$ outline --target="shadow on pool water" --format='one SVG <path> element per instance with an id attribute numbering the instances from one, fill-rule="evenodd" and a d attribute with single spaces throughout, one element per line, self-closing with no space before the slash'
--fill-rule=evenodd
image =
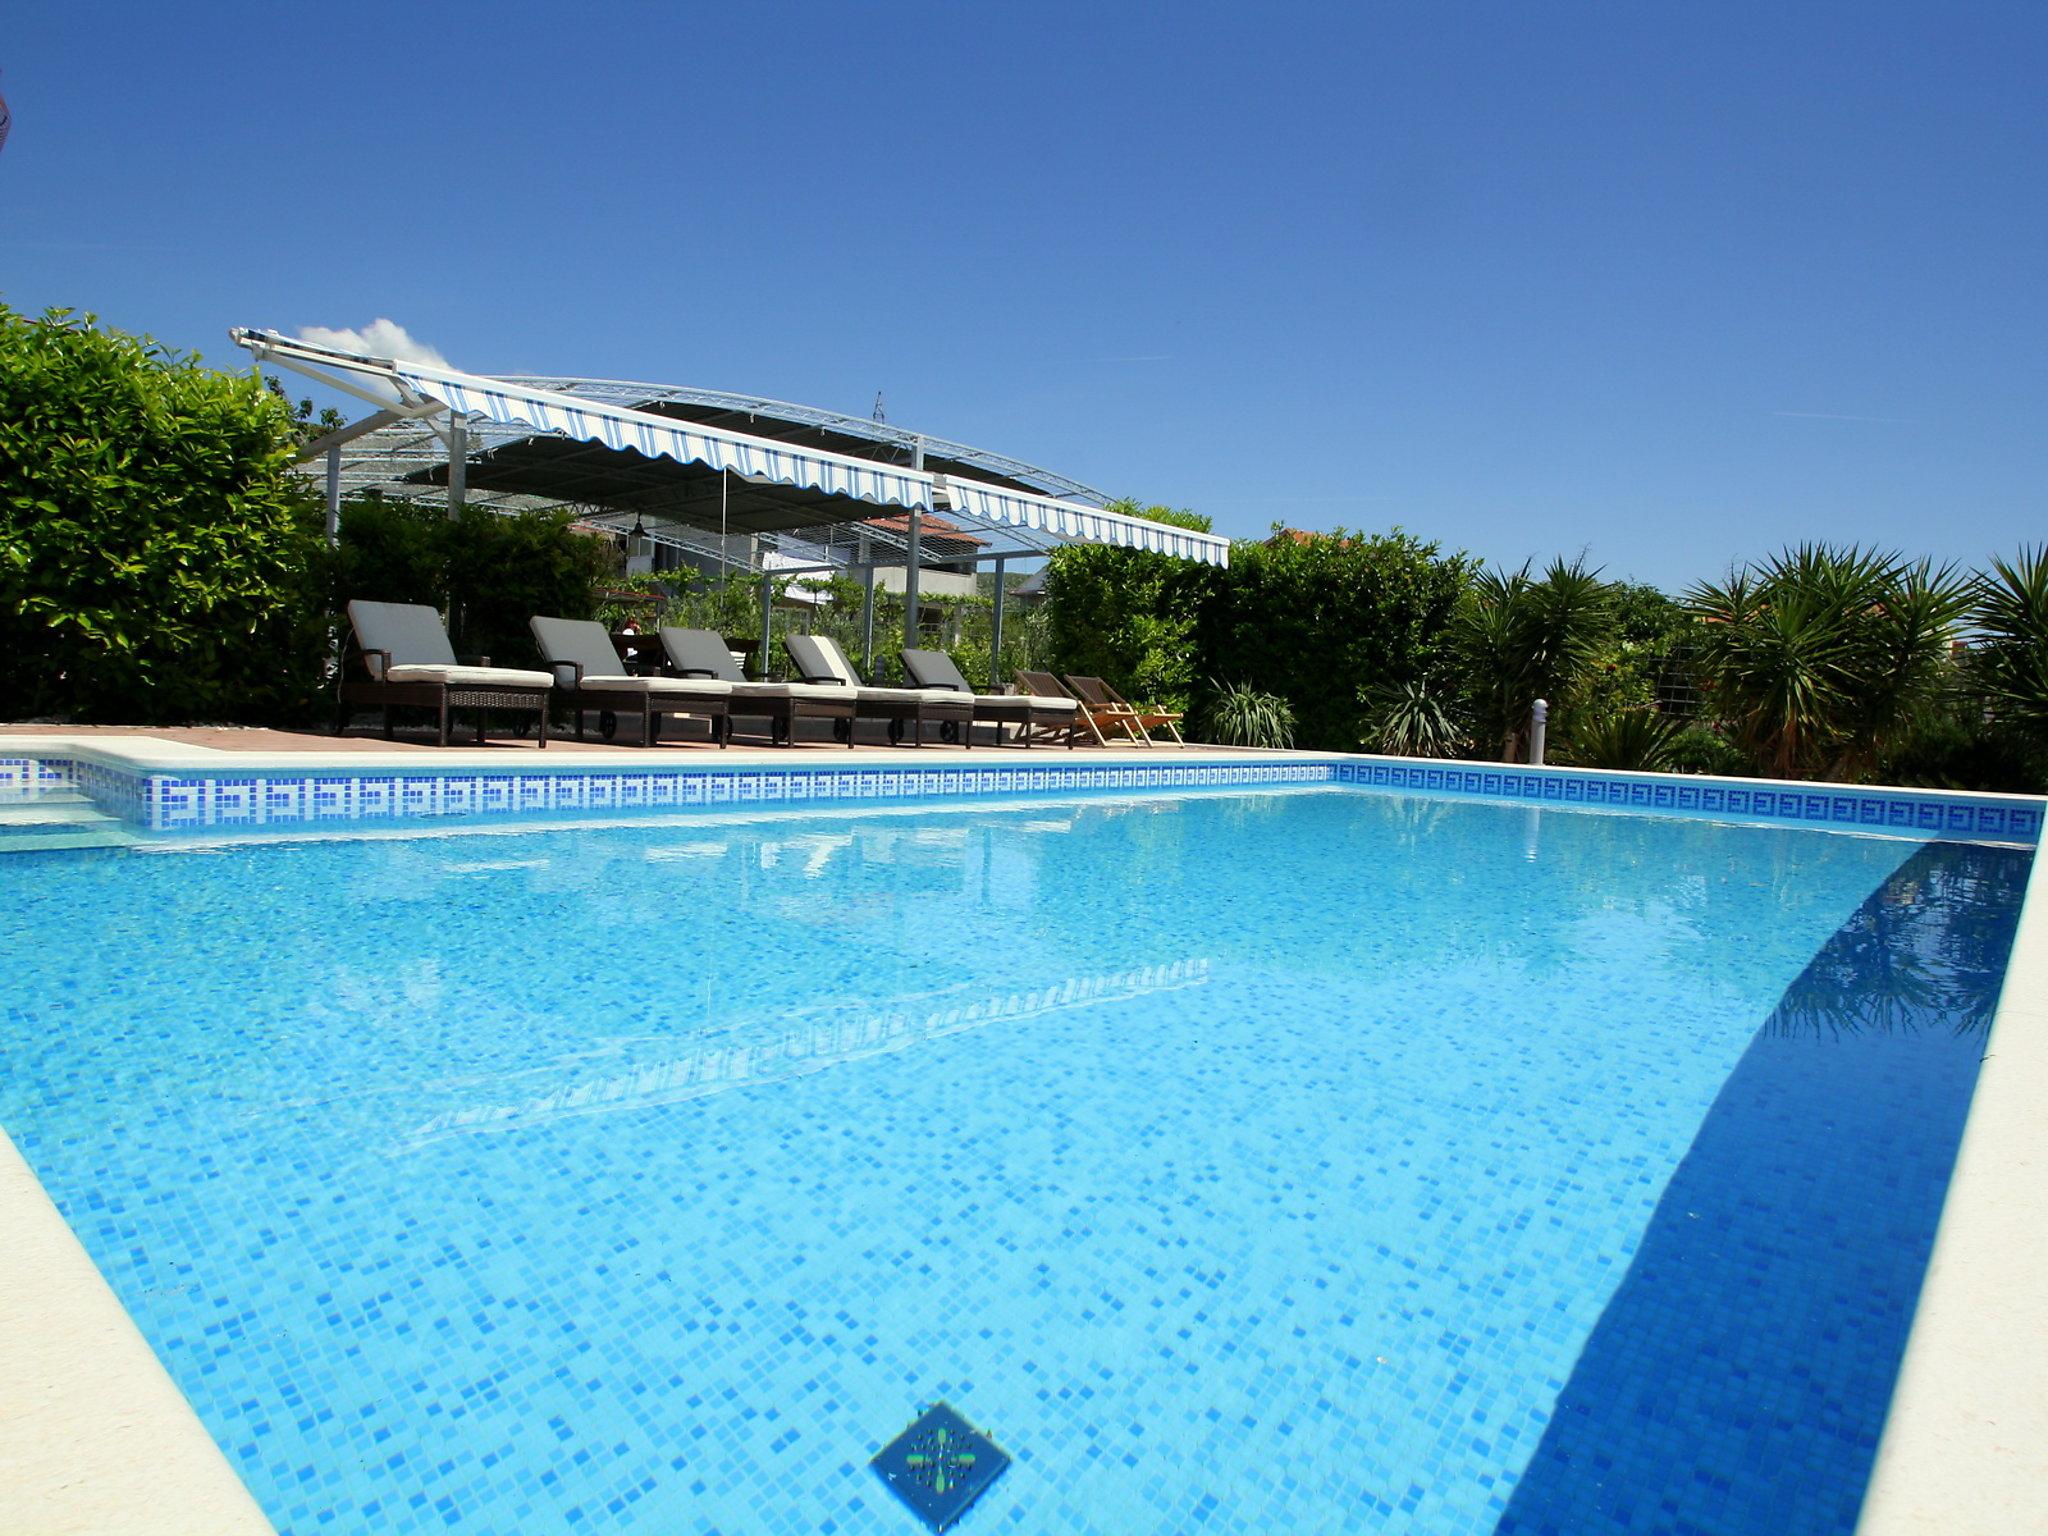
<path id="1" fill-rule="evenodd" d="M 1497 1528 L 1497 1536 L 1596 1536 L 1600 1533 L 1710 1533 L 1714 1536 L 1786 1536 L 1853 1531 L 1902 1355 L 2013 935 L 2031 856 L 2022 850 L 1932 844 L 1905 861 L 1815 956 L 1743 1055 L 1670 1182 L 1622 1284 L 1596 1326 Z"/>

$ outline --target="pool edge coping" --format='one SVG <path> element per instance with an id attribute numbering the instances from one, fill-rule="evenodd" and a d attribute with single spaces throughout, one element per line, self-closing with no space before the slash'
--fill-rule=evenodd
<path id="1" fill-rule="evenodd" d="M 2041 1127 L 2040 1106 L 2048 1100 L 2048 860 L 2036 853 L 2001 990 L 1857 1530 L 1857 1536 L 2003 1536 L 2039 1522 L 2048 1485 L 2048 1254 L 2048 1228 L 2041 1197 L 2048 1182 L 2048 1136 Z"/>
<path id="2" fill-rule="evenodd" d="M 0 1247 L 0 1337 L 6 1337 L 6 1370 L 0 1373 L 0 1528 L 49 1536 L 145 1530 L 179 1536 L 271 1536 L 275 1529 L 4 1129 L 0 1129 L 0 1227 L 11 1239 Z"/>

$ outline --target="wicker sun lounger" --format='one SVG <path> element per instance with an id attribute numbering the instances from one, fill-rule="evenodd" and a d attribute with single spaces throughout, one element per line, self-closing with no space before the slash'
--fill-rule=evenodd
<path id="1" fill-rule="evenodd" d="M 901 654 L 905 672 L 919 688 L 948 690 L 972 699 L 974 722 L 995 725 L 999 742 L 1002 725 L 1016 726 L 1018 738 L 1028 749 L 1037 738 L 1053 742 L 1063 735 L 1069 749 L 1075 745 L 1080 734 L 1079 707 L 1075 699 L 1026 693 L 1008 694 L 976 694 L 950 656 L 937 650 L 906 648 Z"/>
<path id="2" fill-rule="evenodd" d="M 728 722 L 737 717 L 766 718 L 770 724 L 770 739 L 783 745 L 794 745 L 797 721 L 808 718 L 831 720 L 836 738 L 852 747 L 857 690 L 848 686 L 750 681 L 746 679 L 724 638 L 712 631 L 668 626 L 658 630 L 669 672 L 683 679 L 710 679 L 724 682 L 729 687 Z"/>
<path id="3" fill-rule="evenodd" d="M 924 745 L 924 727 L 929 721 L 940 724 L 943 739 L 948 730 L 966 747 L 972 747 L 971 728 L 974 712 L 973 700 L 943 688 L 886 688 L 863 685 L 836 642 L 825 636 L 785 635 L 784 644 L 800 676 L 806 683 L 851 686 L 857 689 L 856 707 L 860 716 L 887 720 L 890 742 L 900 742 L 906 725 L 913 726 L 913 745 Z"/>
<path id="4" fill-rule="evenodd" d="M 692 715 L 708 719 L 713 738 L 724 748 L 729 737 L 730 683 L 716 680 L 630 675 L 604 626 L 593 620 L 571 620 L 535 616 L 529 621 L 533 634 L 554 675 L 557 696 L 567 701 L 575 713 L 577 739 L 583 740 L 585 712 L 594 709 L 612 714 L 638 714 L 641 719 L 640 745 L 651 747 L 659 737 L 661 716 Z"/>
<path id="5" fill-rule="evenodd" d="M 391 737 L 393 708 L 423 708 L 438 712 L 438 744 L 448 746 L 452 710 L 476 710 L 476 742 L 485 742 L 485 712 L 494 709 L 538 714 L 538 746 L 547 747 L 547 715 L 553 678 L 550 673 L 490 666 L 488 656 L 458 660 L 438 612 L 425 605 L 353 600 L 347 605 L 355 647 L 345 658 L 338 693 L 337 732 L 345 729 L 352 707 L 382 708 L 385 737 Z"/>
<path id="6" fill-rule="evenodd" d="M 1154 745 L 1150 732 L 1161 727 L 1167 729 L 1177 745 L 1186 746 L 1178 727 L 1184 714 L 1151 706 L 1134 706 L 1102 678 L 1068 673 L 1064 681 L 1090 710 L 1118 720 L 1131 736 L 1147 745 Z"/>

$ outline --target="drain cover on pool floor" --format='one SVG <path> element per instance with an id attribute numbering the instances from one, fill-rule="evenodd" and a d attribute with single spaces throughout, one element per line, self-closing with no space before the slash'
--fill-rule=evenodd
<path id="1" fill-rule="evenodd" d="M 874 1457 L 871 1465 L 896 1495 L 937 1533 L 954 1523 L 1009 1465 L 1009 1457 L 946 1403 L 941 1402 L 922 1415 Z"/>

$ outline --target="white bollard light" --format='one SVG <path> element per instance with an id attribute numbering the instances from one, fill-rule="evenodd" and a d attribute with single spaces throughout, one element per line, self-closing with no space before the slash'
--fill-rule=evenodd
<path id="1" fill-rule="evenodd" d="M 1530 719 L 1528 761 L 1531 766 L 1541 766 L 1544 762 L 1547 726 L 1548 705 L 1546 700 L 1539 698 L 1533 701 Z"/>

